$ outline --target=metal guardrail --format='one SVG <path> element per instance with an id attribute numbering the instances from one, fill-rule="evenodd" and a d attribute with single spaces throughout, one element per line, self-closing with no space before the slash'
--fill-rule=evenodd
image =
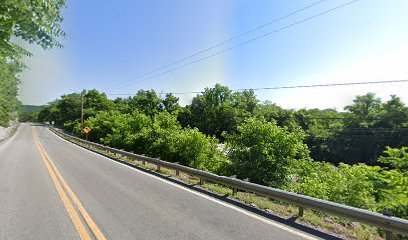
<path id="1" fill-rule="evenodd" d="M 255 193 L 259 195 L 278 200 L 298 206 L 301 208 L 306 208 L 328 213 L 343 217 L 374 226 L 386 230 L 386 231 L 408 235 L 408 220 L 378 213 L 366 210 L 335 203 L 307 196 L 248 182 L 233 178 L 224 176 L 220 176 L 215 174 L 195 169 L 175 163 L 168 162 L 158 159 L 144 156 L 109 147 L 81 139 L 50 127 L 53 132 L 62 137 L 68 138 L 96 148 L 125 156 L 130 159 L 146 162 L 160 166 L 189 174 L 200 178 L 206 180 L 249 192 Z"/>

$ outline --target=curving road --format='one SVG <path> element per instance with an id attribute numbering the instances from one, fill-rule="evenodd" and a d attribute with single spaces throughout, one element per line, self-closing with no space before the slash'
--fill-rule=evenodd
<path id="1" fill-rule="evenodd" d="M 217 239 L 315 239 L 312 236 L 283 224 L 274 222 L 227 203 L 152 175 L 116 162 L 76 146 L 56 136 L 44 126 L 32 124 L 21 124 L 16 134 L 10 139 L 0 145 L 0 239 L 54 239 Z"/>

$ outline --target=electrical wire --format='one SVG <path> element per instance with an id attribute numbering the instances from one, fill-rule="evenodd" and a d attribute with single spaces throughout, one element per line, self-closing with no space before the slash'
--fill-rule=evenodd
<path id="1" fill-rule="evenodd" d="M 135 79 L 127 82 L 128 84 L 118 87 L 111 89 L 114 90 L 121 89 L 129 86 L 135 83 L 139 83 L 167 74 L 194 64 L 208 59 L 226 52 L 234 49 L 241 46 L 271 35 L 282 31 L 300 24 L 306 22 L 315 18 L 329 13 L 357 2 L 360 0 L 353 0 L 337 6 L 324 11 L 307 18 L 301 20 L 285 26 L 259 36 L 240 43 L 232 46 L 223 50 L 219 51 L 205 57 L 200 58 L 194 61 L 189 62 L 178 67 L 172 68 L 166 71 L 157 74 L 139 81 L 134 82 Z"/>
<path id="2" fill-rule="evenodd" d="M 201 54 L 209 51 L 219 47 L 226 44 L 227 43 L 244 36 L 257 31 L 270 25 L 277 22 L 292 16 L 315 6 L 327 1 L 328 0 L 320 0 L 302 8 L 290 13 L 280 17 L 272 20 L 259 26 L 242 33 L 234 36 L 221 42 L 199 51 L 187 56 L 174 61 L 167 64 L 154 69 L 146 73 L 137 76 L 128 80 L 107 88 L 102 90 L 104 90 L 128 83 L 130 81 L 131 81 L 145 77 L 151 74 L 159 71 L 174 65 L 185 61 Z"/>
<path id="3" fill-rule="evenodd" d="M 322 84 L 306 85 L 284 86 L 271 87 L 255 88 L 245 88 L 232 90 L 230 91 L 234 92 L 253 91 L 268 90 L 291 89 L 302 88 L 307 88 L 328 87 L 344 86 L 359 85 L 379 84 L 392 83 L 403 83 L 408 82 L 408 79 L 403 79 L 399 80 L 394 80 L 376 81 L 358 82 L 342 83 Z M 175 95 L 188 94 L 198 94 L 205 93 L 202 91 L 192 91 L 188 92 L 177 92 L 171 93 L 173 92 L 161 93 L 164 94 L 171 94 Z M 107 95 L 118 96 L 131 96 L 136 94 L 134 93 L 106 93 Z"/>

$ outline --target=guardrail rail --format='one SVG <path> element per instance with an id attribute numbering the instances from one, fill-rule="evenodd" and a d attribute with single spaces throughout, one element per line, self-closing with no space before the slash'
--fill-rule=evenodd
<path id="1" fill-rule="evenodd" d="M 113 153 L 122 155 L 130 159 L 150 163 L 156 165 L 159 169 L 160 166 L 189 174 L 200 178 L 200 182 L 206 180 L 233 188 L 234 190 L 239 189 L 273 199 L 278 200 L 295 205 L 299 207 L 299 213 L 303 212 L 303 208 L 311 209 L 343 217 L 383 229 L 387 232 L 387 240 L 390 232 L 402 234 L 408 236 L 408 220 L 374 212 L 358 208 L 340 204 L 307 196 L 265 186 L 230 177 L 222 176 L 174 163 L 167 162 L 162 160 L 117 149 L 81 139 L 54 128 L 50 126 L 50 130 L 61 137 L 70 139 L 91 146 L 95 148 Z"/>

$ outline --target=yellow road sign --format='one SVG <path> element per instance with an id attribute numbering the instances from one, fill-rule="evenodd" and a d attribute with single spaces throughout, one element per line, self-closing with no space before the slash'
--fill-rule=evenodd
<path id="1" fill-rule="evenodd" d="M 86 127 L 82 129 L 84 130 L 83 131 L 87 134 L 91 131 L 91 128 L 87 127 Z"/>

